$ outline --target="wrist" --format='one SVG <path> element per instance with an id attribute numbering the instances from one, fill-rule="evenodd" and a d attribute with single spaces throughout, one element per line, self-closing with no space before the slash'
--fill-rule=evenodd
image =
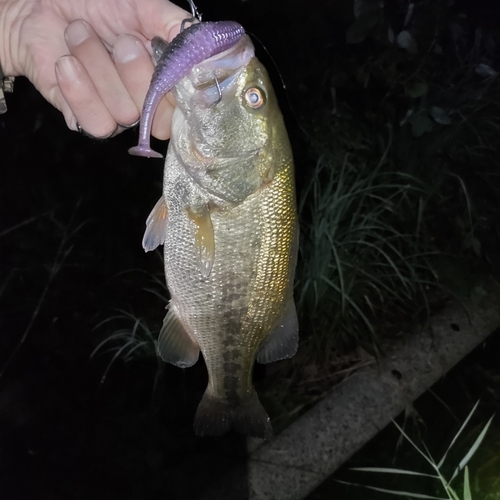
<path id="1" fill-rule="evenodd" d="M 20 33 L 23 22 L 28 13 L 28 2 L 24 0 L 0 0 L 0 63 L 5 76 L 17 76 L 23 74 L 20 53 L 21 48 L 20 43 Z"/>

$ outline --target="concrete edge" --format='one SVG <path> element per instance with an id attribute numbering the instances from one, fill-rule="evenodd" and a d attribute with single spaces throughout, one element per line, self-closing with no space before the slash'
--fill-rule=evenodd
<path id="1" fill-rule="evenodd" d="M 431 319 L 428 328 L 417 335 L 406 335 L 389 349 L 386 356 L 377 366 L 363 369 L 341 384 L 333 388 L 332 392 L 272 441 L 263 444 L 250 452 L 247 465 L 249 498 L 253 500 L 301 500 L 372 438 L 411 403 L 500 326 L 500 286 L 492 281 L 486 285 L 488 294 L 477 303 L 469 302 L 452 304 Z"/>

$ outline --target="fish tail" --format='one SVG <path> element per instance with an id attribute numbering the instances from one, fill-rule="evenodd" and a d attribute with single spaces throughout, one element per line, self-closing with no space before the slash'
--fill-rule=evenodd
<path id="1" fill-rule="evenodd" d="M 219 398 L 214 397 L 206 391 L 198 407 L 195 418 L 194 425 L 195 433 L 200 436 L 219 436 L 224 434 L 233 429 L 238 432 L 247 435 L 270 440 L 273 436 L 273 432 L 269 417 L 259 400 L 256 391 L 253 389 L 249 397 L 239 401 L 239 404 L 234 404 Z"/>

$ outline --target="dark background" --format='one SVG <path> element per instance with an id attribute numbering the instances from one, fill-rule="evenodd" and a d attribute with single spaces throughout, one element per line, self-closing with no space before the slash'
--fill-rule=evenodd
<path id="1" fill-rule="evenodd" d="M 50 106 L 24 78 L 16 79 L 14 94 L 7 94 L 8 112 L 0 117 L 1 290 L 0 381 L 0 496 L 1 500 L 76 499 L 194 498 L 245 456 L 245 437 L 233 434 L 217 439 L 195 437 L 192 430 L 193 415 L 207 384 L 203 363 L 185 371 L 139 358 L 126 365 L 117 360 L 103 383 L 102 379 L 112 354 L 89 358 L 95 347 L 113 327 L 94 329 L 120 309 L 151 318 L 153 329 L 160 326 L 166 302 L 143 290 L 152 286 L 152 273 L 162 279 L 162 264 L 158 254 L 144 254 L 141 244 L 146 218 L 161 193 L 162 161 L 149 161 L 128 156 L 127 149 L 137 142 L 137 130 L 128 131 L 109 141 L 95 141 L 68 130 L 61 114 Z M 198 6 L 207 20 L 235 19 L 260 37 L 281 67 L 298 36 L 286 20 L 292 12 L 267 4 L 228 2 L 223 6 L 201 1 Z M 245 496 L 246 482 L 242 468 L 241 499 Z M 166 150 L 166 142 L 156 147 Z M 278 37 L 275 26 L 282 27 Z"/>
<path id="2" fill-rule="evenodd" d="M 147 291 L 154 276 L 162 276 L 162 266 L 157 254 L 144 254 L 141 245 L 145 219 L 161 193 L 162 161 L 132 158 L 126 150 L 136 143 L 137 131 L 128 131 L 108 141 L 93 141 L 67 129 L 61 115 L 47 104 L 26 80 L 19 78 L 13 95 L 7 95 L 9 111 L 0 117 L 0 197 L 1 207 L 0 248 L 1 253 L 0 316 L 0 492 L 1 500 L 62 499 L 194 498 L 222 477 L 228 468 L 239 464 L 242 479 L 232 498 L 245 498 L 244 456 L 246 438 L 231 434 L 222 438 L 196 438 L 192 431 L 192 417 L 207 383 L 203 363 L 184 371 L 139 357 L 126 364 L 117 360 L 102 381 L 112 355 L 89 357 L 107 329 L 97 326 L 120 309 L 141 317 L 153 318 L 152 330 L 162 323 L 165 302 Z M 310 143 L 315 125 L 333 110 L 330 80 L 332 67 L 347 59 L 346 28 L 355 21 L 351 1 L 281 1 L 197 2 L 205 20 L 235 19 L 262 42 L 268 53 L 256 42 L 257 52 L 272 76 L 287 123 L 296 158 L 299 190 L 315 162 Z M 472 26 L 499 22 L 497 2 L 455 2 L 457 11 L 466 12 Z M 356 110 L 370 105 L 370 99 L 360 102 L 355 88 L 341 86 L 336 98 Z M 369 40 L 353 48 L 359 57 L 369 52 Z M 401 1 L 388 1 L 385 9 L 394 9 L 396 25 Z M 288 90 L 284 93 L 277 68 Z M 261 369 L 256 378 L 266 376 Z M 166 144 L 156 145 L 164 152 Z"/>

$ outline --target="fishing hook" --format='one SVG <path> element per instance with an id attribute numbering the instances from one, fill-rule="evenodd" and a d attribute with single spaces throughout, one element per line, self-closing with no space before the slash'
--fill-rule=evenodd
<path id="1" fill-rule="evenodd" d="M 184 19 L 181 24 L 181 30 L 180 28 L 181 33 L 185 28 L 186 23 L 193 23 L 197 19 L 200 23 L 202 20 L 202 14 L 200 14 L 195 4 L 194 5 L 194 0 L 188 0 L 189 5 L 190 5 L 192 17 Z"/>
<path id="2" fill-rule="evenodd" d="M 222 98 L 222 93 L 220 85 L 217 77 L 215 73 L 214 76 L 214 77 L 218 93 L 218 99 L 212 104 L 215 106 L 221 102 Z"/>

